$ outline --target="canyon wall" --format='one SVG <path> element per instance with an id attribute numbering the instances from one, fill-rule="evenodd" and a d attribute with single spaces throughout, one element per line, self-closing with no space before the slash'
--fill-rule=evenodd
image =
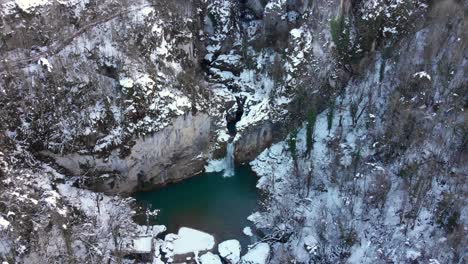
<path id="1" fill-rule="evenodd" d="M 89 177 L 88 185 L 97 190 L 108 192 L 128 192 L 146 189 L 158 185 L 178 181 L 191 176 L 203 170 L 209 142 L 211 123 L 211 119 L 207 114 L 201 113 L 194 115 L 190 113 L 174 119 L 171 125 L 156 133 L 135 139 L 129 155 L 123 158 L 119 154 L 117 150 L 113 150 L 108 157 L 100 158 L 94 155 L 82 155 L 78 153 L 67 154 L 62 156 L 49 153 L 56 161 L 60 165 L 77 175 L 92 175 L 97 177 Z"/>

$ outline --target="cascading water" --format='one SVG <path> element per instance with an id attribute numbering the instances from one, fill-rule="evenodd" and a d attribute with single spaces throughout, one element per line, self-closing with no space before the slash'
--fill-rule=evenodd
<path id="1" fill-rule="evenodd" d="M 224 171 L 223 176 L 225 177 L 229 177 L 234 176 L 234 168 L 235 164 L 234 159 L 235 146 L 234 141 L 232 141 L 227 144 L 226 156 L 224 160 Z"/>
<path id="2" fill-rule="evenodd" d="M 241 120 L 241 118 L 244 112 L 244 105 L 247 97 L 241 96 L 236 96 L 236 107 L 229 108 L 226 114 L 227 131 L 229 138 L 226 148 L 226 155 L 224 159 L 214 160 L 210 160 L 205 167 L 205 172 L 219 172 L 224 171 L 223 174 L 224 177 L 230 177 L 235 175 L 235 146 L 234 139 L 236 135 L 237 131 L 236 127 L 236 123 Z"/>

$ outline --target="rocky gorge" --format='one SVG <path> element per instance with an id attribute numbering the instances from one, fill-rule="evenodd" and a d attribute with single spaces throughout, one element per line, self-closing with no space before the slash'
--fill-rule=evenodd
<path id="1" fill-rule="evenodd" d="M 258 240 L 252 254 L 234 261 L 223 257 L 222 263 L 461 263 L 466 262 L 468 147 L 467 102 L 466 1 L 454 0 L 429 1 L 419 0 L 250 0 L 104 1 L 0 0 L 0 260 L 9 263 L 37 263 L 45 261 L 61 263 L 132 263 L 127 244 L 135 244 L 140 236 L 154 237 L 150 257 L 137 261 L 158 263 L 184 261 L 170 254 L 175 236 L 161 238 L 162 226 L 140 226 L 132 220 L 134 205 L 128 194 L 181 181 L 222 164 L 229 143 L 233 149 L 236 164 L 250 164 L 259 178 L 257 187 L 266 197 L 262 208 L 248 217 Z M 198 259 L 197 253 L 187 262 L 216 263 L 216 255 Z M 55 235 L 53 245 L 46 238 Z"/>

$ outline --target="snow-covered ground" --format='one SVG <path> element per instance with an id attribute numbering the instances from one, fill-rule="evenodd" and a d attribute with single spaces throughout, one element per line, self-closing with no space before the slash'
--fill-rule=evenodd
<path id="1" fill-rule="evenodd" d="M 5 163 L 10 174 L 2 179 L 1 183 L 17 186 L 11 189 L 2 189 L 0 196 L 2 201 L 9 200 L 8 213 L 0 216 L 0 258 L 7 256 L 11 250 L 15 250 L 19 256 L 24 257 L 26 263 L 38 263 L 42 257 L 36 255 L 38 251 L 52 259 L 56 259 L 62 262 L 67 262 L 63 257 L 63 246 L 69 246 L 73 252 L 73 256 L 79 261 L 85 262 L 88 254 L 92 254 L 95 258 L 106 262 L 115 258 L 114 252 L 118 251 L 130 253 L 151 253 L 153 249 L 152 244 L 158 234 L 165 231 L 165 226 L 139 226 L 133 222 L 132 217 L 135 213 L 132 209 L 133 199 L 116 196 L 109 196 L 91 191 L 73 187 L 71 182 L 62 183 L 65 177 L 49 166 L 33 160 L 29 160 L 41 165 L 40 170 L 21 169 L 11 166 L 15 161 L 10 159 Z M 28 223 L 21 219 L 28 219 L 36 224 L 29 240 L 21 239 L 23 232 L 28 232 Z M 20 239 L 11 242 L 9 237 L 19 235 Z M 32 213 L 26 218 L 25 212 Z M 84 249 L 85 244 L 89 249 Z M 53 219 L 52 223 L 47 219 Z M 47 226 L 50 230 L 44 230 Z M 35 244 L 30 243 L 37 240 Z"/>
<path id="2" fill-rule="evenodd" d="M 377 58 L 364 79 L 349 83 L 342 95 L 338 96 L 333 105 L 317 115 L 313 128 L 313 145 L 311 151 L 307 150 L 307 121 L 299 127 L 294 143 L 297 148 L 297 161 L 293 157 L 290 146 L 292 134 L 283 141 L 275 144 L 260 154 L 251 164 L 253 169 L 260 177 L 257 187 L 269 193 L 271 197 L 266 210 L 252 214 L 249 219 L 259 228 L 274 236 L 268 238 L 277 253 L 273 255 L 272 263 L 284 263 L 280 256 L 286 256 L 299 262 L 318 261 L 324 258 L 331 262 L 339 261 L 340 257 L 333 257 L 334 254 L 348 254 L 345 260 L 349 263 L 380 263 L 388 260 L 397 263 L 423 262 L 434 263 L 449 263 L 464 258 L 448 253 L 455 248 L 460 251 L 459 243 L 452 241 L 451 245 L 446 244 L 449 236 L 437 221 L 440 205 L 452 188 L 441 182 L 452 181 L 452 185 L 459 180 L 449 180 L 443 172 L 436 172 L 434 168 L 416 160 L 422 159 L 444 160 L 448 158 L 435 149 L 440 148 L 445 149 L 456 142 L 444 136 L 444 143 L 432 141 L 445 132 L 428 129 L 419 121 L 420 126 L 411 128 L 411 133 L 418 130 L 427 131 L 415 142 L 409 143 L 397 157 L 385 157 L 382 153 L 395 147 L 387 137 L 401 133 L 394 125 L 406 121 L 402 120 L 389 124 L 394 85 L 382 86 L 379 74 L 381 61 Z M 414 113 L 421 111 L 427 120 L 438 123 L 437 128 L 455 125 L 440 115 L 419 107 Z M 434 77 L 424 71 L 408 72 L 410 80 L 425 83 L 434 81 Z M 418 104 L 418 97 L 398 98 L 404 104 Z M 393 78 L 398 69 L 393 66 L 387 66 L 385 76 Z M 422 174 L 416 169 L 406 174 L 407 165 L 417 162 Z M 466 166 L 455 161 L 457 170 L 450 166 L 449 170 L 466 171 Z M 375 101 L 371 102 L 358 94 L 372 93 Z M 289 237 L 287 243 L 274 243 L 278 237 Z M 461 209 L 460 223 L 466 221 L 466 209 Z M 430 158 L 422 153 L 431 153 L 437 157 Z M 374 90 L 380 85 L 384 92 Z"/>

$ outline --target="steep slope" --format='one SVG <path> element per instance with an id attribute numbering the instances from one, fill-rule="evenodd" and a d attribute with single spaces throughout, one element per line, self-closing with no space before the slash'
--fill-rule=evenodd
<path id="1" fill-rule="evenodd" d="M 314 113 L 284 141 L 272 146 L 251 163 L 261 178 L 257 186 L 271 195 L 265 211 L 249 217 L 269 238 L 274 249 L 271 263 L 284 263 L 293 260 L 303 263 L 461 263 L 466 260 L 467 188 L 467 124 L 466 31 L 462 5 L 454 1 L 441 1 L 430 6 L 425 21 L 408 34 L 384 50 L 375 52 L 365 58 L 366 63 L 360 76 L 352 76 L 344 90 L 323 113 Z"/>

